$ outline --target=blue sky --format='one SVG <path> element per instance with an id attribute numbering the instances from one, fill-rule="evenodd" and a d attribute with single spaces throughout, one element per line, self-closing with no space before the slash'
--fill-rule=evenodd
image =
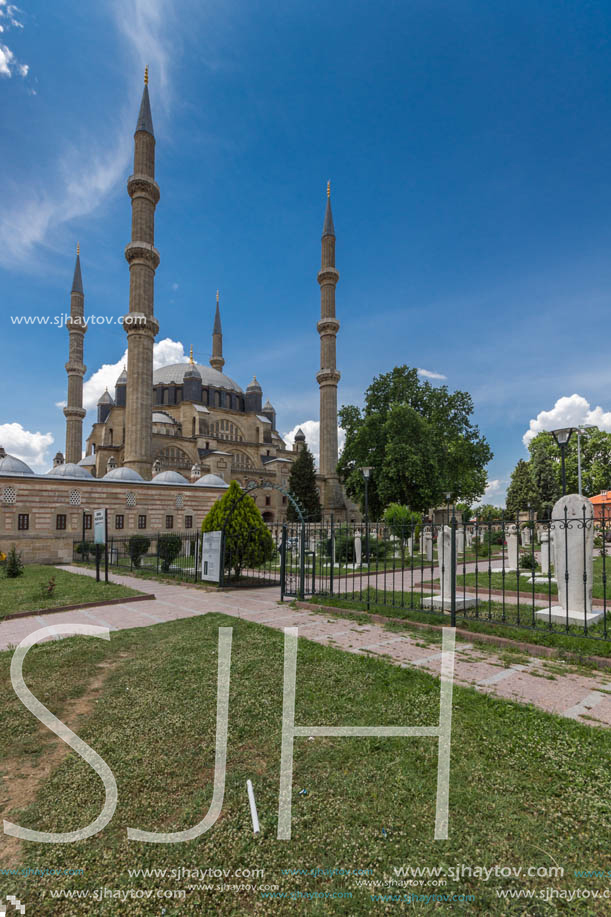
<path id="1" fill-rule="evenodd" d="M 447 377 L 447 385 L 472 392 L 478 423 L 493 447 L 490 498 L 499 501 L 528 429 L 593 418 L 611 430 L 611 366 L 606 332 L 611 286 L 611 3 L 555 0 L 354 2 L 220 3 L 115 0 L 90 3 L 0 0 L 0 254 L 4 397 L 0 403 L 0 440 L 42 470 L 65 439 L 60 403 L 65 397 L 66 329 L 12 326 L 10 315 L 60 314 L 68 308 L 76 239 L 80 240 L 87 313 L 118 316 L 128 311 L 128 269 L 122 253 L 130 233 L 130 203 L 125 188 L 145 63 L 149 65 L 161 200 L 157 209 L 156 242 L 162 256 L 156 284 L 156 312 L 161 325 L 161 360 L 192 346 L 200 363 L 209 360 L 216 288 L 220 288 L 226 371 L 244 387 L 255 373 L 277 410 L 281 433 L 318 417 L 318 272 L 326 181 L 330 177 L 337 238 L 340 404 L 359 402 L 373 376 L 403 362 Z M 94 326 L 85 336 L 87 377 L 111 378 L 126 348 L 122 328 Z"/>

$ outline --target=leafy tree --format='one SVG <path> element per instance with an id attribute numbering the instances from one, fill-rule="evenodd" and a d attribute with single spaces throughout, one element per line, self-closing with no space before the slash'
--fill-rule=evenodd
<path id="1" fill-rule="evenodd" d="M 504 511 L 502 508 L 489 504 L 484 504 L 477 507 L 473 510 L 473 516 L 482 523 L 487 523 L 497 521 L 502 518 Z"/>
<path id="2" fill-rule="evenodd" d="M 483 494 L 486 484 L 486 465 L 493 456 L 488 443 L 471 421 L 473 403 L 469 393 L 458 391 L 450 393 L 446 386 L 436 387 L 418 378 L 417 369 L 401 366 L 374 379 L 365 394 L 365 406 L 363 410 L 353 405 L 343 406 L 339 413 L 340 424 L 346 432 L 346 443 L 338 465 L 338 472 L 350 496 L 364 503 L 364 482 L 360 468 L 370 465 L 373 469 L 369 485 L 369 510 L 372 518 L 377 519 L 391 502 L 407 505 L 422 512 L 443 502 L 448 491 L 453 499 L 461 498 L 470 504 Z"/>
<path id="3" fill-rule="evenodd" d="M 134 535 L 130 537 L 128 544 L 128 550 L 132 563 L 135 568 L 139 568 L 142 557 L 146 554 L 150 546 L 150 539 L 141 535 Z"/>
<path id="4" fill-rule="evenodd" d="M 411 535 L 413 538 L 413 544 L 417 542 L 419 535 L 422 518 L 422 514 L 411 510 L 406 506 L 395 503 L 391 503 L 386 508 L 383 516 L 383 520 L 388 527 L 393 536 L 399 539 L 402 564 L 405 559 L 405 551 L 407 540 Z"/>
<path id="5" fill-rule="evenodd" d="M 530 507 L 537 509 L 538 496 L 530 466 L 527 461 L 520 459 L 513 470 L 510 483 L 507 492 L 506 505 L 507 513 L 514 518 L 521 512 L 526 511 Z"/>
<path id="6" fill-rule="evenodd" d="M 321 508 L 319 494 L 317 489 L 316 476 L 313 456 L 306 445 L 299 453 L 292 465 L 289 477 L 289 490 L 302 507 L 306 521 L 317 522 L 321 520 Z M 288 500 L 287 517 L 289 522 L 298 522 L 298 515 L 293 505 Z"/>
<path id="7" fill-rule="evenodd" d="M 21 553 L 17 552 L 15 545 L 13 545 L 9 551 L 6 560 L 6 576 L 10 578 L 16 578 L 22 575 L 24 571 L 24 566 Z"/>
<path id="8" fill-rule="evenodd" d="M 180 553 L 182 545 L 182 541 L 179 535 L 173 534 L 161 534 L 158 539 L 158 555 L 162 562 L 161 567 L 163 572 L 169 572 L 172 563 Z"/>
<path id="9" fill-rule="evenodd" d="M 233 569 L 235 576 L 239 577 L 242 569 L 257 567 L 273 557 L 275 548 L 272 537 L 253 498 L 248 494 L 244 494 L 237 482 L 233 480 L 221 499 L 217 500 L 202 522 L 202 532 L 221 531 L 227 521 L 225 532 L 225 554 L 224 559 L 225 567 L 229 570 Z"/>

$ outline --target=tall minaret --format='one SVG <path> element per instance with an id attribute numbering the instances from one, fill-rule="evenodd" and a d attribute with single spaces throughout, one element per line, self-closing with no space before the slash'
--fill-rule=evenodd
<path id="1" fill-rule="evenodd" d="M 82 425 L 86 412 L 83 408 L 83 379 L 86 369 L 83 362 L 84 338 L 87 327 L 84 322 L 84 296 L 80 263 L 80 248 L 77 242 L 76 259 L 71 294 L 70 317 L 66 324 L 69 335 L 69 358 L 65 366 L 68 377 L 67 403 L 64 412 L 66 419 L 66 437 L 65 458 L 66 462 L 78 463 L 82 457 Z"/>
<path id="2" fill-rule="evenodd" d="M 128 347 L 128 370 L 125 425 L 124 465 L 138 471 L 146 480 L 151 478 L 152 466 L 153 346 L 159 326 L 154 316 L 154 285 L 155 271 L 161 258 L 154 246 L 154 213 L 161 194 L 155 179 L 155 142 L 148 90 L 148 66 L 145 71 L 144 88 L 134 139 L 134 170 L 127 183 L 127 189 L 132 202 L 132 241 L 126 246 L 125 255 L 130 271 L 129 315 L 124 318 Z"/>
<path id="3" fill-rule="evenodd" d="M 223 345 L 222 330 L 219 305 L 219 292 L 217 289 L 216 298 L 216 309 L 212 337 L 212 356 L 210 360 L 210 365 L 221 373 L 225 362 L 223 356 Z"/>
<path id="4" fill-rule="evenodd" d="M 337 390 L 340 374 L 336 367 L 336 336 L 340 326 L 335 316 L 335 289 L 340 275 L 335 267 L 335 236 L 330 199 L 330 181 L 327 186 L 327 203 L 322 238 L 322 250 L 321 269 L 317 277 L 321 291 L 321 318 L 317 325 L 321 346 L 321 367 L 316 377 L 320 390 L 320 451 L 319 472 L 326 478 L 324 490 L 323 508 L 328 510 L 333 508 L 339 501 L 339 487 L 336 469 L 338 457 L 337 408 Z"/>

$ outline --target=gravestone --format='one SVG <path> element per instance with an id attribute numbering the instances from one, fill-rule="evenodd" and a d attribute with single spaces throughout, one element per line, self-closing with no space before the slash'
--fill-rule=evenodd
<path id="1" fill-rule="evenodd" d="M 527 547 L 531 546 L 531 528 L 527 524 L 522 530 L 522 542 L 523 546 Z"/>
<path id="2" fill-rule="evenodd" d="M 407 552 L 410 557 L 413 553 L 413 537 L 411 534 L 407 539 Z"/>
<path id="3" fill-rule="evenodd" d="M 473 543 L 473 529 L 469 526 L 466 530 L 465 536 L 466 548 L 471 550 Z"/>
<path id="4" fill-rule="evenodd" d="M 552 512 L 553 554 L 558 590 L 559 605 L 537 612 L 537 618 L 559 624 L 590 625 L 603 617 L 603 610 L 593 610 L 592 601 L 594 523 L 593 507 L 588 499 L 577 494 L 563 496 L 555 505 Z"/>
<path id="5" fill-rule="evenodd" d="M 361 566 L 362 550 L 362 540 L 361 535 L 359 531 L 356 531 L 354 538 L 354 560 L 355 566 Z"/>
<path id="6" fill-rule="evenodd" d="M 430 562 L 433 560 L 433 537 L 431 531 L 427 529 L 424 535 L 424 553 L 427 561 Z"/>
<path id="7" fill-rule="evenodd" d="M 452 603 L 451 591 L 452 577 L 451 550 L 452 531 L 451 526 L 444 525 L 439 528 L 437 540 L 438 561 L 440 569 L 440 594 L 431 596 L 427 599 L 423 597 L 423 603 L 430 603 L 432 608 L 450 612 Z M 464 594 L 461 587 L 457 586 L 455 607 L 458 612 L 476 605 L 476 597 L 468 594 Z"/>
<path id="8" fill-rule="evenodd" d="M 456 550 L 457 554 L 463 554 L 465 547 L 465 527 L 461 524 L 456 525 Z"/>

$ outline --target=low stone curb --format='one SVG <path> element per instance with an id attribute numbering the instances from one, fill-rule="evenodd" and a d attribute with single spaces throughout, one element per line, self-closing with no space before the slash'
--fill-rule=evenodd
<path id="1" fill-rule="evenodd" d="M 30 611 L 8 613 L 4 617 L 0 618 L 0 622 L 11 619 L 36 616 L 41 615 L 106 606 L 146 600 L 155 599 L 155 594 L 143 594 L 135 596 L 127 596 L 123 598 L 108 599 L 92 602 L 68 605 Z"/>
<path id="2" fill-rule="evenodd" d="M 466 630 L 457 627 L 454 629 L 457 636 L 464 638 L 471 642 L 485 643 L 503 648 L 517 649 L 530 655 L 548 658 L 558 658 L 575 663 L 586 664 L 598 668 L 611 669 L 611 658 L 594 656 L 585 656 L 553 647 L 537 644 L 523 642 L 500 636 Z M 318 609 L 327 613 L 341 616 L 342 611 L 358 615 L 371 622 L 380 624 L 391 623 L 395 624 L 399 623 L 409 628 L 438 632 L 443 630 L 443 626 L 406 619 L 397 619 L 361 611 L 296 601 L 294 606 L 306 610 Z"/>

